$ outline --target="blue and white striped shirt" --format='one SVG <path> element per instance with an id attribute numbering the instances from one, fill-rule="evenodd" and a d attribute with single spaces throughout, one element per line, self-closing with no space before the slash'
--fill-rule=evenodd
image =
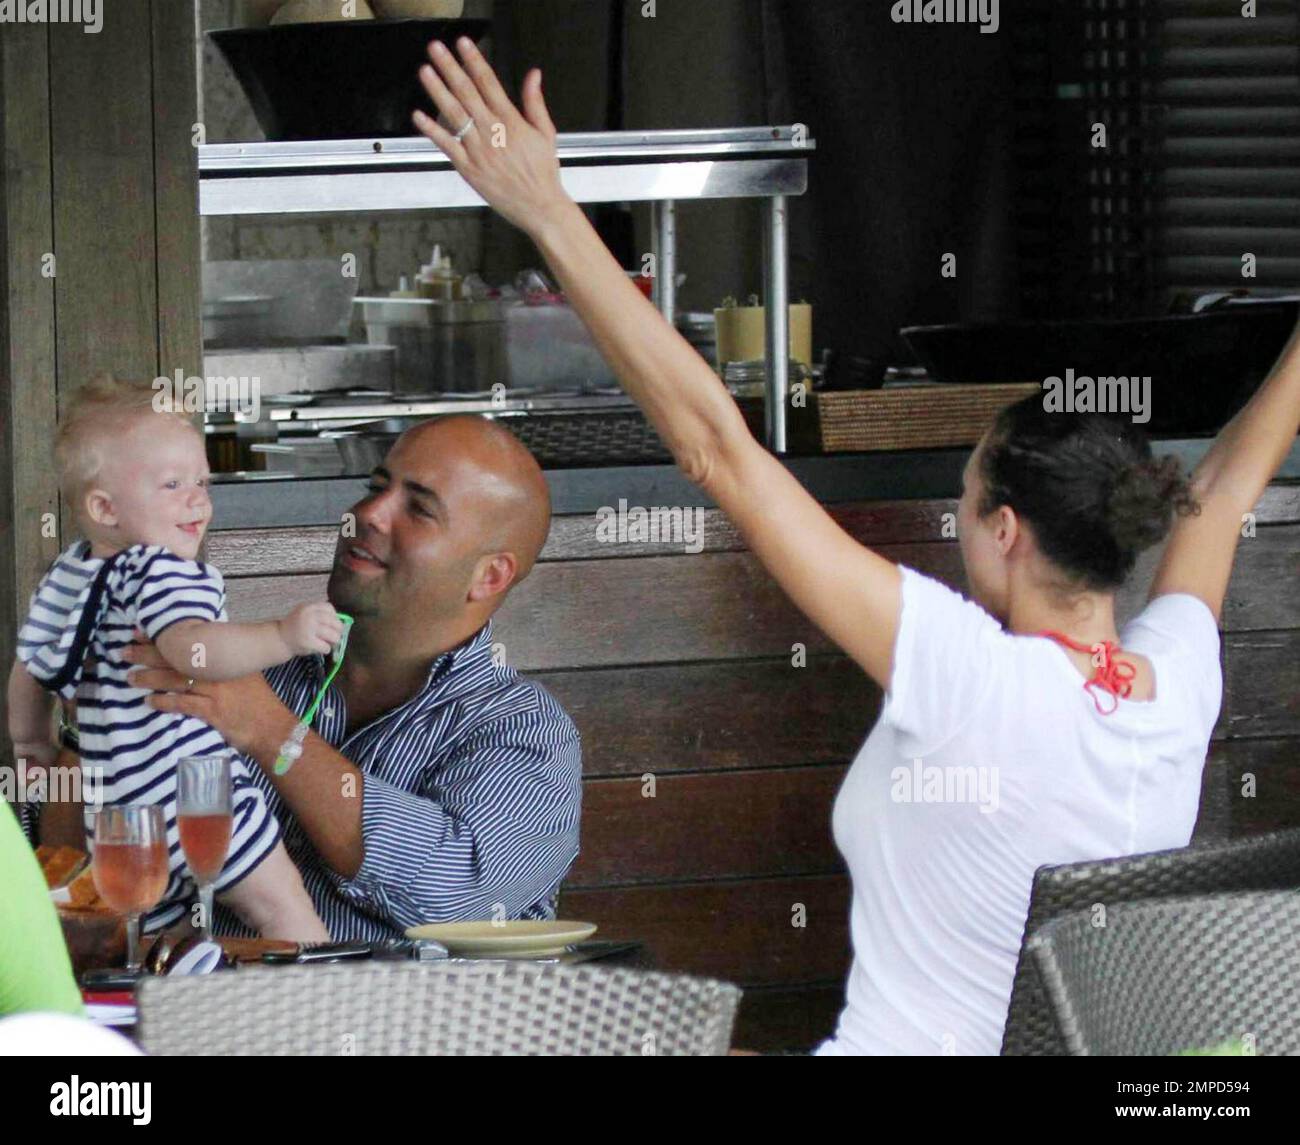
<path id="1" fill-rule="evenodd" d="M 372 941 L 400 936 L 404 928 L 437 921 L 555 918 L 555 894 L 577 855 L 581 799 L 580 735 L 570 718 L 546 690 L 493 660 L 491 624 L 463 645 L 435 659 L 422 689 L 412 699 L 347 736 L 347 708 L 339 687 L 332 685 L 321 705 L 313 729 L 364 772 L 356 797 L 362 799 L 363 863 L 353 879 L 345 879 L 326 866 L 259 766 L 249 766 L 284 829 L 284 840 L 320 916 L 335 941 Z M 268 682 L 292 712 L 303 714 L 327 675 L 325 657 L 306 655 L 266 671 Z M 231 913 L 217 908 L 218 934 L 251 934 Z M 311 766 L 305 756 L 296 766 Z"/>
<path id="2" fill-rule="evenodd" d="M 104 805 L 143 804 L 163 806 L 167 829 L 170 877 L 159 906 L 143 920 L 147 930 L 178 921 L 195 890 L 180 845 L 177 821 L 177 764 L 182 757 L 229 754 L 229 749 L 218 732 L 198 719 L 156 711 L 148 703 L 150 691 L 130 686 L 125 677 L 132 666 L 121 657 L 137 627 L 151 640 L 181 620 L 226 621 L 224 582 L 214 567 L 180 557 L 159 546 L 134 545 L 107 559 L 92 557 L 89 542 L 77 541 L 56 559 L 33 595 L 29 615 L 18 636 L 17 657 L 41 685 L 76 703 L 80 756 L 87 782 L 85 816 L 88 849 L 93 850 L 94 793 Z M 260 789 L 254 786 L 242 758 L 232 759 L 233 814 L 232 837 L 227 859 L 214 886 L 224 892 L 251 872 L 276 845 L 281 834 Z"/>

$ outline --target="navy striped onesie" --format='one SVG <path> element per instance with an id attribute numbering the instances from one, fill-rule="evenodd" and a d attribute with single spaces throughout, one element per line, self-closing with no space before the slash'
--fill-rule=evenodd
<path id="1" fill-rule="evenodd" d="M 150 691 L 130 686 L 125 677 L 132 666 L 121 657 L 137 627 L 151 640 L 180 620 L 226 621 L 224 582 L 215 567 L 180 557 L 159 546 L 135 545 L 106 560 L 90 556 L 90 543 L 80 540 L 60 555 L 33 594 L 29 615 L 18 636 L 18 657 L 39 684 L 76 703 L 82 766 L 92 770 L 85 783 L 88 847 L 93 847 L 92 792 L 99 791 L 104 805 L 157 804 L 165 809 L 171 875 L 160 906 L 145 916 L 144 927 L 151 930 L 178 921 L 194 891 L 179 841 L 177 822 L 177 765 L 183 757 L 230 754 L 232 760 L 234 829 L 226 863 L 214 886 L 219 893 L 231 889 L 266 857 L 280 839 L 280 829 L 260 788 L 252 782 L 246 764 L 209 725 L 191 717 L 155 711 L 147 702 Z"/>

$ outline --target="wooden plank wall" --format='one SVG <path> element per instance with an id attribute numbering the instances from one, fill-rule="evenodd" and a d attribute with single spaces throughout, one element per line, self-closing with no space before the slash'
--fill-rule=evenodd
<path id="1" fill-rule="evenodd" d="M 0 475 L 0 663 L 10 663 L 16 632 L 37 581 L 71 533 L 66 504 L 61 507 L 50 455 L 60 405 L 94 373 L 106 370 L 141 381 L 201 370 L 201 265 L 197 154 L 192 142 L 197 103 L 194 7 L 180 0 L 140 0 L 106 6 L 102 31 L 88 36 L 80 24 L 7 24 L 0 39 L 0 133 L 5 161 L 0 179 Z M 62 508 L 62 530 L 42 529 L 42 515 Z M 0 736 L 0 766 L 9 759 L 8 741 Z"/>
<path id="2" fill-rule="evenodd" d="M 830 811 L 840 779 L 879 710 L 879 690 L 795 611 L 717 512 L 706 514 L 704 551 L 695 556 L 660 545 L 598 544 L 591 516 L 557 518 L 541 564 L 504 606 L 495 628 L 511 662 L 546 685 L 571 713 L 583 734 L 585 779 L 582 852 L 563 894 L 562 913 L 599 922 L 605 935 L 642 938 L 660 967 L 722 977 L 746 987 L 737 1043 L 761 1049 L 807 1047 L 832 1030 L 849 962 L 847 879 L 831 838 Z M 1257 536 L 1243 541 L 1224 616 L 1225 702 L 1206 776 L 1199 836 L 1215 838 L 1300 823 L 1300 489 L 1275 486 L 1259 505 Z M 324 528 L 213 533 L 207 555 L 228 577 L 232 617 L 250 619 L 280 614 L 291 603 L 323 596 L 336 533 Z M 895 559 L 964 589 L 957 545 L 942 539 L 941 526 L 954 501 L 837 505 L 833 514 L 850 532 Z M 1125 615 L 1139 607 L 1158 555 L 1151 553 L 1120 602 Z M 1241 798 L 1241 775 L 1256 776 L 1256 797 Z M 806 663 L 796 667 L 796 644 L 806 647 Z"/>
<path id="3" fill-rule="evenodd" d="M 9 665 L 14 653 L 14 640 L 28 600 L 42 572 L 57 554 L 57 536 L 42 534 L 41 515 L 58 513 L 58 494 L 49 462 L 49 437 L 55 422 L 55 288 L 46 258 L 54 251 L 50 156 L 48 30 L 44 24 L 7 25 L 0 39 L 0 213 L 0 664 Z M 5 698 L 0 688 L 0 720 L 7 717 Z M 0 756 L 9 756 L 7 739 Z"/>

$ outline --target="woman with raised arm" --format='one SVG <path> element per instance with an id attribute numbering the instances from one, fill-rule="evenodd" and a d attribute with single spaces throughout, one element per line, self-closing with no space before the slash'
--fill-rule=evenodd
<path id="1" fill-rule="evenodd" d="M 1156 461 L 1140 429 L 1101 416 L 1048 414 L 1037 397 L 1005 410 L 973 454 L 965 470 L 957 527 L 972 600 L 855 542 L 752 435 L 720 379 L 633 285 L 561 186 L 552 125 L 536 70 L 526 77 L 519 111 L 473 44 L 464 39 L 458 60 L 445 45 L 433 44 L 421 77 L 440 119 L 417 112 L 414 123 L 491 205 L 535 241 L 627 391 L 640 404 L 685 473 L 717 502 L 791 599 L 886 691 L 884 707 L 837 797 L 832 826 L 853 880 L 851 925 L 854 959 L 838 1031 L 818 1051 L 825 1054 L 997 1054 L 1034 874 L 1037 867 L 1187 845 L 1196 820 L 1204 760 L 1221 701 L 1218 620 L 1242 526 L 1295 440 L 1300 424 L 1300 338 L 1293 338 L 1267 383 L 1219 437 L 1188 484 L 1173 460 Z M 1145 610 L 1118 632 L 1114 599 L 1141 551 L 1169 537 Z"/>

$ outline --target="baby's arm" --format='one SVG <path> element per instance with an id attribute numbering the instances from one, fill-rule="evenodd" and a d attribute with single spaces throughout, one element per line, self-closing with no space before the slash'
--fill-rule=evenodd
<path id="1" fill-rule="evenodd" d="M 343 626 L 331 604 L 322 602 L 297 607 L 288 616 L 276 621 L 238 624 L 196 620 L 183 620 L 171 625 L 156 637 L 156 647 L 172 669 L 197 680 L 220 681 L 246 676 L 284 662 L 296 656 L 314 653 L 327 654 L 342 636 Z"/>
<path id="2" fill-rule="evenodd" d="M 8 682 L 7 695 L 9 736 L 13 743 L 16 757 L 44 765 L 52 764 L 58 754 L 58 749 L 52 739 L 51 719 L 53 707 L 53 696 L 42 687 L 20 661 L 15 660 Z"/>
<path id="3" fill-rule="evenodd" d="M 303 885 L 300 874 L 288 855 L 283 842 L 278 842 L 274 849 L 257 867 L 230 890 L 217 896 L 223 904 L 231 908 L 248 925 L 265 937 L 301 942 L 329 942 L 330 937 Z"/>

